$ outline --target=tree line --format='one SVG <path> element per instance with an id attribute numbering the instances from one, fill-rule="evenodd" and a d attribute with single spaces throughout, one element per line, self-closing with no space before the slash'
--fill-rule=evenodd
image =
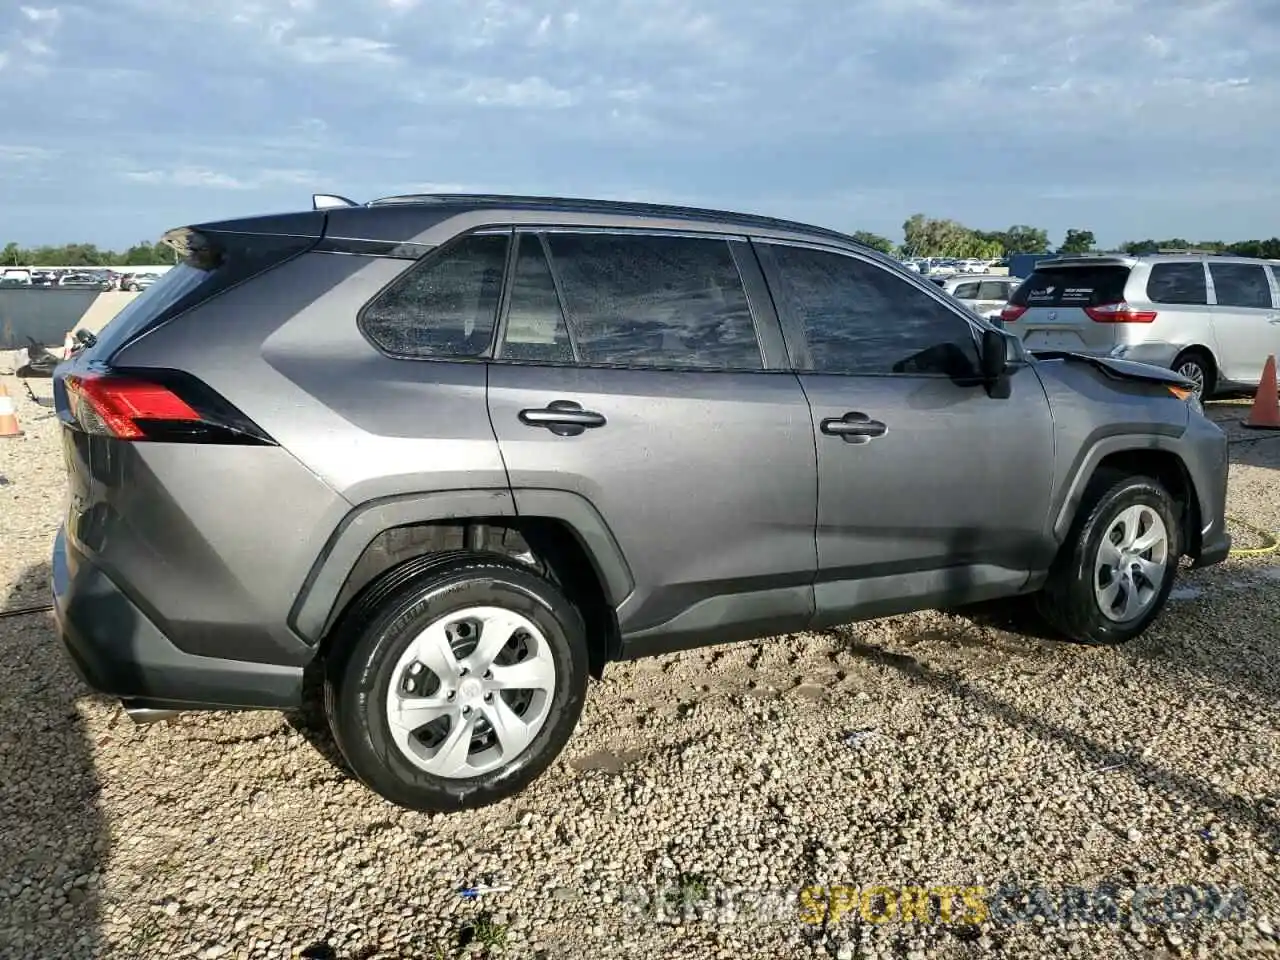
<path id="1" fill-rule="evenodd" d="M 101 249 L 94 244 L 76 243 L 61 245 L 46 245 L 30 248 L 25 248 L 13 242 L 6 244 L 0 254 L 0 266 L 65 266 L 82 267 L 151 266 L 174 263 L 176 258 L 173 249 L 162 243 L 153 243 L 142 241 L 121 252 Z"/>
<path id="2" fill-rule="evenodd" d="M 1280 260 L 1280 238 L 1261 240 L 1191 242 L 1183 238 L 1131 240 L 1113 249 L 1099 250 L 1092 230 L 1069 228 L 1057 248 L 1051 247 L 1047 231 L 1027 225 L 1013 225 L 1002 231 L 977 230 L 950 219 L 935 219 L 916 213 L 903 223 L 904 240 L 900 245 L 872 232 L 854 231 L 853 238 L 886 254 L 901 256 L 967 258 L 993 260 L 1017 254 L 1042 254 L 1052 252 L 1067 254 L 1094 252 L 1138 254 L 1191 250 Z M 176 262 L 175 252 L 164 243 L 142 241 L 121 252 L 101 249 L 92 244 L 76 243 L 25 248 L 11 241 L 0 252 L 0 266 L 61 266 L 96 267 L 161 265 Z"/>

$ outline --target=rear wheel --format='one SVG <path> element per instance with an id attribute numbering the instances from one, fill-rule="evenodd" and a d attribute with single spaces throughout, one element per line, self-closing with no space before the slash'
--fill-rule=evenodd
<path id="1" fill-rule="evenodd" d="M 1173 586 L 1181 553 L 1181 533 L 1178 521 L 1179 511 L 1165 488 L 1153 478 L 1101 470 L 1089 484 L 1075 524 L 1036 601 L 1040 615 L 1070 640 L 1092 644 L 1119 644 L 1139 636 L 1160 612 Z"/>
<path id="2" fill-rule="evenodd" d="M 510 561 L 477 555 L 454 558 L 365 606 L 353 625 L 354 637 L 343 653 L 330 661 L 326 683 L 326 706 L 335 740 L 357 777 L 386 799 L 413 810 L 445 811 L 483 806 L 516 794 L 546 769 L 562 749 L 577 723 L 585 699 L 588 659 L 584 629 L 577 611 L 553 584 Z"/>
<path id="3" fill-rule="evenodd" d="M 1215 387 L 1215 370 L 1212 360 L 1201 350 L 1188 350 L 1178 356 L 1173 365 L 1173 371 L 1195 383 L 1197 394 L 1203 399 L 1209 399 Z"/>

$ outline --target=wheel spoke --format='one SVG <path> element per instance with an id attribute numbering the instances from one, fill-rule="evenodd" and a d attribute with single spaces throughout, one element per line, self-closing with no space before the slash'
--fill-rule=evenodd
<path id="1" fill-rule="evenodd" d="M 1154 524 L 1134 542 L 1132 549 L 1141 553 L 1145 553 L 1163 545 L 1166 540 L 1166 535 L 1162 525 L 1158 523 Z"/>
<path id="2" fill-rule="evenodd" d="M 1108 567 L 1114 570 L 1117 566 L 1120 560 L 1121 555 L 1118 547 L 1108 539 L 1104 539 L 1099 547 L 1098 554 L 1098 565 Z"/>
<path id="3" fill-rule="evenodd" d="M 549 656 L 534 655 L 514 665 L 492 667 L 492 686 L 500 690 L 540 690 L 549 691 L 553 689 L 555 680 L 554 666 Z"/>
<path id="4" fill-rule="evenodd" d="M 1138 585 L 1131 579 L 1124 581 L 1125 596 L 1122 615 L 1123 619 L 1128 620 L 1138 615 L 1143 606 Z"/>
<path id="5" fill-rule="evenodd" d="M 1165 564 L 1141 558 L 1135 560 L 1142 575 L 1155 591 L 1160 589 L 1165 573 Z"/>
<path id="6" fill-rule="evenodd" d="M 467 766 L 475 724 L 479 714 L 473 710 L 469 715 L 455 718 L 448 735 L 432 755 L 429 765 L 431 772 L 444 777 L 458 777 Z"/>
<path id="7" fill-rule="evenodd" d="M 1110 610 L 1114 609 L 1120 591 L 1121 585 L 1119 577 L 1115 577 L 1106 587 L 1099 589 L 1099 597 L 1105 610 Z"/>
<path id="8" fill-rule="evenodd" d="M 1142 508 L 1138 506 L 1131 506 L 1118 515 L 1112 526 L 1112 530 L 1118 526 L 1122 528 L 1122 535 L 1118 546 L 1122 549 L 1129 549 L 1137 538 L 1142 518 Z"/>
<path id="9" fill-rule="evenodd" d="M 451 647 L 444 621 L 437 621 L 425 629 L 415 640 L 410 648 L 414 657 L 423 664 L 444 683 L 451 683 L 458 672 L 458 662 Z"/>
<path id="10" fill-rule="evenodd" d="M 485 704 L 482 708 L 502 749 L 503 756 L 509 758 L 516 756 L 527 746 L 531 738 L 529 725 L 511 709 L 501 696 L 495 696 L 491 702 Z"/>
<path id="11" fill-rule="evenodd" d="M 494 659 L 517 631 L 524 628 L 524 619 L 494 607 L 482 621 L 480 637 L 475 649 L 466 659 L 466 664 L 472 673 L 482 673 L 490 668 Z"/>
<path id="12" fill-rule="evenodd" d="M 399 696 L 396 709 L 390 712 L 388 718 L 392 725 L 407 733 L 411 733 L 441 717 L 458 712 L 457 707 L 446 700 L 436 697 L 411 697 Z"/>

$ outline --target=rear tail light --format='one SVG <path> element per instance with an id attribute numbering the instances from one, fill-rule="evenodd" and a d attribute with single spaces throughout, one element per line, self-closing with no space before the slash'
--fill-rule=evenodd
<path id="1" fill-rule="evenodd" d="M 132 441 L 249 444 L 269 444 L 274 443 L 264 432 L 224 399 L 194 377 L 177 371 L 148 370 L 67 375 L 64 382 L 69 412 L 75 426 L 87 433 Z"/>
<path id="2" fill-rule="evenodd" d="M 1017 320 L 1027 312 L 1028 307 L 1011 304 L 1007 304 L 1000 312 L 1000 319 L 1004 322 L 1009 322 Z"/>
<path id="3" fill-rule="evenodd" d="M 1125 302 L 1111 303 L 1084 308 L 1084 312 L 1095 322 L 1106 323 L 1151 323 L 1157 318 L 1157 311 L 1136 310 Z"/>

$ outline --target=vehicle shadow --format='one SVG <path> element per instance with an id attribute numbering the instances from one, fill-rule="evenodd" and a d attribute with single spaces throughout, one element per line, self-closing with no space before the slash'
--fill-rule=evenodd
<path id="1" fill-rule="evenodd" d="M 76 702 L 86 691 L 63 654 L 51 613 L 39 611 L 0 618 L 0 739 L 0 906 L 0 956 L 19 958 L 90 958 L 104 955 L 98 885 L 108 849 L 108 833 L 99 801 L 100 784 L 93 763 L 91 744 Z M 48 564 L 30 566 L 0 604 L 0 613 L 22 611 L 47 602 Z"/>

